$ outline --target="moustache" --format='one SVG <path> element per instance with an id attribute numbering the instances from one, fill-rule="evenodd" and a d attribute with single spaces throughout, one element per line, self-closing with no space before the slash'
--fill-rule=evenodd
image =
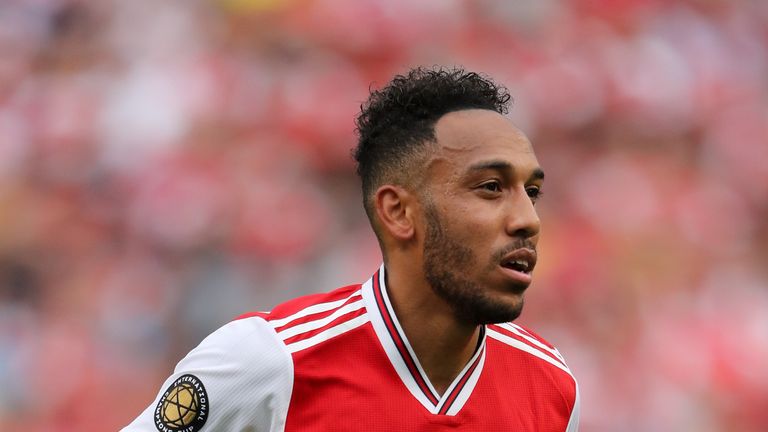
<path id="1" fill-rule="evenodd" d="M 531 240 L 527 239 L 521 239 L 513 242 L 507 245 L 493 254 L 492 261 L 493 263 L 497 263 L 510 253 L 519 249 L 528 249 L 536 253 L 536 246 Z"/>

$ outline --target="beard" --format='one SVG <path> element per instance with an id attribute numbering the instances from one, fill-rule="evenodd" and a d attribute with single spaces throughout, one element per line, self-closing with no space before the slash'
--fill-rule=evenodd
<path id="1" fill-rule="evenodd" d="M 520 301 L 511 304 L 494 298 L 487 293 L 487 289 L 468 276 L 474 271 L 481 269 L 479 261 L 472 251 L 449 235 L 440 221 L 437 210 L 432 204 L 428 202 L 425 213 L 427 224 L 424 246 L 424 261 L 423 268 L 426 279 L 435 293 L 448 303 L 459 321 L 472 325 L 479 325 L 508 322 L 517 319 L 522 311 L 523 305 L 522 292 Z M 495 269 L 506 250 L 495 253 L 485 269 L 489 273 Z"/>

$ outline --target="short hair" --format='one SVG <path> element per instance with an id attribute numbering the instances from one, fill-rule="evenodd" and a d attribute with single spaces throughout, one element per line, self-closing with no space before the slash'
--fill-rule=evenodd
<path id="1" fill-rule="evenodd" d="M 507 89 L 485 76 L 459 68 L 418 68 L 411 69 L 406 75 L 397 75 L 382 89 L 372 90 L 366 102 L 361 105 L 361 110 L 355 122 L 359 141 L 353 154 L 362 183 L 364 206 L 370 220 L 374 222 L 374 212 L 372 206 L 372 194 L 383 184 L 389 183 L 408 186 L 423 159 L 428 144 L 436 142 L 434 126 L 444 114 L 465 109 L 487 109 L 506 115 L 511 97 Z"/>

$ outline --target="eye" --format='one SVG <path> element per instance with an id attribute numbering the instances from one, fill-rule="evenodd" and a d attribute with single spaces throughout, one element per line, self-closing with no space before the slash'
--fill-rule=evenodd
<path id="1" fill-rule="evenodd" d="M 494 192 L 500 192 L 502 191 L 502 187 L 501 182 L 493 180 L 495 181 L 490 181 L 483 184 L 479 186 L 485 191 Z"/>
<path id="2" fill-rule="evenodd" d="M 543 194 L 539 186 L 530 186 L 526 188 L 526 192 L 527 194 L 534 202 L 540 198 Z"/>

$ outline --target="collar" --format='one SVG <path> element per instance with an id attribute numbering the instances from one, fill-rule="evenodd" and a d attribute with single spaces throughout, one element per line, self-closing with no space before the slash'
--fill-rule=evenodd
<path id="1" fill-rule="evenodd" d="M 383 263 L 379 269 L 362 287 L 362 295 L 374 330 L 386 354 L 401 380 L 412 395 L 432 414 L 455 416 L 465 404 L 475 387 L 482 372 L 485 359 L 486 333 L 485 325 L 481 328 L 479 343 L 473 355 L 442 396 L 437 393 L 420 364 L 395 314 L 387 292 L 385 268 Z"/>

